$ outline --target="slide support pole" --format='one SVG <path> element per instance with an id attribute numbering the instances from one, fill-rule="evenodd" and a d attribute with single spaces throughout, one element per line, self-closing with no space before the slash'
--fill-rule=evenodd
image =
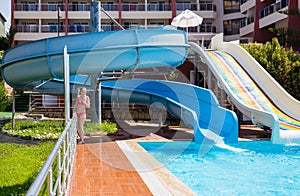
<path id="1" fill-rule="evenodd" d="M 14 131 L 15 125 L 15 89 L 13 89 L 12 96 L 12 128 Z"/>

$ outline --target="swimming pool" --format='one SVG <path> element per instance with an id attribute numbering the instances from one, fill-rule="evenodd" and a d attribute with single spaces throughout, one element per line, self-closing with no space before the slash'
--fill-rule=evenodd
<path id="1" fill-rule="evenodd" d="M 200 145 L 193 142 L 139 142 L 140 145 L 173 173 L 178 178 L 199 195 L 252 195 L 256 194 L 273 195 L 293 195 L 300 194 L 300 145 L 292 145 L 288 146 L 282 145 L 275 145 L 268 141 L 258 141 L 254 142 L 240 142 L 231 146 L 247 150 L 242 152 L 236 152 L 213 146 L 209 152 L 204 155 L 200 153 Z"/>

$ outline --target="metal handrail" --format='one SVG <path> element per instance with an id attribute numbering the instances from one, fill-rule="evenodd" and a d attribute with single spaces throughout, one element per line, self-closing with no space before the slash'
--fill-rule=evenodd
<path id="1" fill-rule="evenodd" d="M 77 118 L 74 114 L 73 117 L 67 124 L 64 130 L 55 145 L 46 161 L 32 184 L 26 194 L 26 196 L 34 196 L 38 195 L 44 185 L 47 183 L 48 195 L 65 195 L 69 191 L 75 156 L 76 150 L 76 124 Z M 56 169 L 52 166 L 57 165 Z M 52 175 L 56 172 L 56 176 Z"/>

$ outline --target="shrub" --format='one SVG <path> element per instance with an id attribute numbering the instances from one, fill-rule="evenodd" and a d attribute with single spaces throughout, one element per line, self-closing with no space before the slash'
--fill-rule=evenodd
<path id="1" fill-rule="evenodd" d="M 4 82 L 0 77 L 0 112 L 4 111 L 10 104 L 11 103 L 11 99 L 7 96 L 4 84 Z"/>
<path id="2" fill-rule="evenodd" d="M 259 44 L 252 44 L 242 45 L 258 62 L 261 66 L 265 68 L 268 73 L 288 92 L 296 99 L 300 100 L 300 53 L 295 52 L 291 49 L 286 51 L 283 47 L 281 47 L 276 37 L 271 40 L 273 41 L 267 43 L 263 45 Z"/>
<path id="3" fill-rule="evenodd" d="M 5 124 L 2 129 L 4 133 L 5 132 L 13 136 L 18 136 L 22 138 L 31 139 L 47 140 L 52 139 L 58 139 L 64 129 L 64 121 L 54 121 L 50 120 L 44 121 L 21 120 L 16 120 L 15 123 L 15 127 L 13 131 L 12 127 L 12 123 L 11 121 Z"/>

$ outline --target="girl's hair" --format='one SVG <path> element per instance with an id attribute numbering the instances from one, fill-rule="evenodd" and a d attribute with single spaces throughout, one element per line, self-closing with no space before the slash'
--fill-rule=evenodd
<path id="1" fill-rule="evenodd" d="M 85 87 L 81 87 L 80 90 L 81 93 L 83 89 L 86 90 L 86 88 Z"/>

